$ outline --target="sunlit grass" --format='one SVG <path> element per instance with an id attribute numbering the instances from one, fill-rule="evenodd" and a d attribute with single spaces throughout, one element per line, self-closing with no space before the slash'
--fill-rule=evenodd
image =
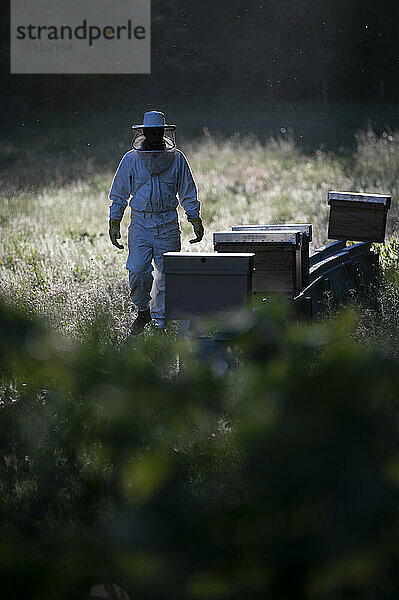
<path id="1" fill-rule="evenodd" d="M 125 338 L 133 314 L 125 266 L 127 251 L 126 236 L 130 209 L 126 210 L 122 225 L 122 241 L 126 249 L 120 252 L 112 246 L 108 237 L 108 191 L 113 175 L 113 171 L 102 172 L 73 150 L 55 159 L 48 147 L 37 157 L 26 149 L 21 160 L 14 156 L 16 150 L 10 147 L 6 150 L 13 165 L 1 171 L 0 225 L 2 242 L 0 249 L 0 294 L 25 305 L 30 311 L 42 314 L 55 326 L 69 335 L 81 337 L 84 333 L 85 324 L 103 312 L 111 316 L 115 331 L 105 334 L 112 340 Z M 241 136 L 237 133 L 228 138 L 212 135 L 206 129 L 202 136 L 185 143 L 182 148 L 188 158 L 197 183 L 206 233 L 202 243 L 194 246 L 188 244 L 193 232 L 181 209 L 180 214 L 183 241 L 182 250 L 195 252 L 212 250 L 212 232 L 231 228 L 233 224 L 301 222 L 312 222 L 314 233 L 313 248 L 326 243 L 328 213 L 327 192 L 331 189 L 392 193 L 393 202 L 388 225 L 388 234 L 396 227 L 399 165 L 398 133 L 386 132 L 379 138 L 371 131 L 357 134 L 358 148 L 354 155 L 344 157 L 320 151 L 307 155 L 296 146 L 289 134 L 262 143 L 253 135 Z M 125 149 L 120 146 L 107 150 L 117 164 Z"/>
<path id="2" fill-rule="evenodd" d="M 182 571 L 193 597 L 213 597 L 234 584 L 238 591 L 230 597 L 255 597 L 251 590 L 261 590 L 256 597 L 280 598 L 278 582 L 290 581 L 296 594 L 302 585 L 317 598 L 349 585 L 368 591 L 396 581 L 391 559 L 381 542 L 397 521 L 397 363 L 381 357 L 380 350 L 391 357 L 399 354 L 398 242 L 394 240 L 380 248 L 385 278 L 379 309 L 330 316 L 313 327 L 289 325 L 276 304 L 242 322 L 243 334 L 231 351 L 237 368 L 218 376 L 195 355 L 195 344 L 145 332 L 144 339 L 125 340 L 133 315 L 125 267 L 127 249 L 119 251 L 108 241 L 108 192 L 113 170 L 101 171 L 77 153 L 55 157 L 47 147 L 39 157 L 10 155 L 14 162 L 1 172 L 0 230 L 0 296 L 49 321 L 50 331 L 2 308 L 1 359 L 5 376 L 0 386 L 2 427 L 2 460 L 3 588 L 19 597 L 46 598 L 71 598 L 68 587 L 83 590 L 90 575 L 98 582 L 111 578 L 142 598 L 142 585 L 152 597 L 184 597 L 165 584 L 166 573 L 182 587 Z M 328 210 L 327 191 L 332 188 L 384 192 L 394 195 L 388 234 L 396 227 L 398 146 L 395 133 L 379 138 L 370 132 L 359 134 L 357 153 L 344 157 L 321 151 L 308 155 L 284 137 L 261 144 L 254 136 L 222 138 L 207 134 L 183 145 L 199 187 L 206 236 L 202 244 L 190 247 L 191 228 L 181 213 L 184 251 L 212 250 L 212 232 L 240 223 L 312 222 L 314 227 L 314 247 L 326 242 Z M 291 581 L 284 558 L 288 541 L 305 556 L 304 565 Z M 320 550 L 333 540 L 331 554 L 320 560 Z M 343 506 L 349 519 L 325 506 Z M 123 242 L 126 246 L 127 211 L 122 224 Z M 375 582 L 374 564 L 385 565 Z M 230 568 L 226 572 L 226 557 L 237 556 Z M 358 550 L 367 541 L 371 557 Z M 123 154 L 123 148 L 112 147 L 109 154 Z M 40 555 L 30 551 L 33 536 Z M 276 549 L 270 559 L 270 539 Z M 348 556 L 342 573 L 341 556 Z M 379 349 L 371 352 L 365 342 Z"/>

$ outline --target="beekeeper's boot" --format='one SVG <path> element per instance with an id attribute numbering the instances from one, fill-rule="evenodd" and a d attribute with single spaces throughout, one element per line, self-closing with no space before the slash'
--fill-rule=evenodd
<path id="1" fill-rule="evenodd" d="M 132 336 L 138 335 L 143 332 L 145 325 L 151 322 L 150 308 L 143 311 L 139 311 L 137 317 L 133 322 L 131 327 L 130 332 Z"/>

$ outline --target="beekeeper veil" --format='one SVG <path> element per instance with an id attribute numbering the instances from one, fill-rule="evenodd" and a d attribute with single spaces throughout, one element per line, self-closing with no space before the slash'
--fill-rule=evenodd
<path id="1" fill-rule="evenodd" d="M 143 124 L 133 126 L 133 133 L 132 148 L 136 150 L 139 157 L 143 162 L 145 166 L 152 176 L 156 176 L 168 169 L 173 160 L 176 146 L 175 141 L 175 125 L 167 125 L 165 122 L 165 117 L 164 113 L 157 111 L 150 111 L 144 114 Z M 159 146 L 155 149 L 151 149 L 145 134 L 145 128 L 158 128 L 162 128 L 163 132 L 162 139 L 159 139 Z"/>

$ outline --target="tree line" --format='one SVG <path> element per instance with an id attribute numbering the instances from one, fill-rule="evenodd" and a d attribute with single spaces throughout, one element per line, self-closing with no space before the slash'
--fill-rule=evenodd
<path id="1" fill-rule="evenodd" d="M 383 0 L 378 3 L 367 0 L 284 0 L 257 0 L 253 2 L 238 0 L 204 0 L 200 3 L 186 0 L 152 0 L 152 75 L 10 75 L 8 36 L 4 35 L 1 44 L 3 89 L 8 89 L 2 100 L 3 106 L 15 106 L 15 102 L 29 106 L 40 106 L 47 102 L 58 109 L 73 101 L 90 106 L 94 101 L 106 105 L 111 91 L 120 90 L 125 94 L 148 92 L 155 98 L 184 94 L 231 95 L 240 99 L 263 98 L 270 102 L 278 100 L 320 100 L 325 103 L 338 100 L 360 100 L 395 103 L 399 97 L 397 80 L 398 48 L 396 34 L 399 12 L 398 4 L 391 0 Z M 9 25 L 9 14 L 2 14 L 2 29 L 5 33 Z"/>

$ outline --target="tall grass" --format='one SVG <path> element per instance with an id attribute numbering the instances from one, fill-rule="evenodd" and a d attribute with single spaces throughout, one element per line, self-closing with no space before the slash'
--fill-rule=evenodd
<path id="1" fill-rule="evenodd" d="M 275 600 L 334 600 L 344 597 L 360 600 L 395 600 L 399 587 L 397 576 L 399 469 L 398 406 L 399 362 L 351 339 L 357 324 L 350 312 L 327 324 L 294 326 L 288 322 L 279 305 L 270 305 L 242 320 L 231 349 L 240 359 L 234 371 L 216 375 L 208 364 L 197 359 L 193 346 L 168 336 L 148 337 L 127 345 L 123 352 L 103 346 L 102 330 L 111 324 L 105 318 L 86 325 L 86 341 L 77 344 L 55 334 L 22 313 L 0 303 L 0 457 L 0 569 L 3 595 L 10 599 L 82 600 L 93 584 L 115 582 L 127 589 L 132 599 Z M 173 367 L 177 355 L 184 358 L 184 369 L 177 372 Z"/>
<path id="2" fill-rule="evenodd" d="M 0 263 L 0 295 L 24 304 L 28 310 L 44 315 L 52 325 L 73 337 L 82 338 L 85 334 L 85 325 L 102 312 L 112 315 L 113 329 L 106 334 L 113 344 L 125 339 L 133 314 L 125 268 L 126 254 L 126 232 L 130 216 L 127 208 L 122 225 L 125 251 L 118 251 L 110 243 L 107 230 L 108 204 L 107 195 L 114 171 L 99 172 L 93 161 L 72 147 L 61 153 L 53 153 L 50 134 L 48 146 L 41 147 L 2 148 L 3 157 L 8 156 L 1 171 L 0 228 L 1 232 Z M 297 146 L 289 132 L 262 143 L 254 134 L 243 136 L 237 133 L 227 138 L 220 135 L 212 135 L 205 129 L 202 135 L 186 142 L 182 148 L 189 159 L 198 187 L 206 233 L 203 242 L 193 247 L 188 244 L 192 229 L 180 209 L 183 237 L 183 249 L 193 251 L 211 251 L 213 231 L 228 229 L 234 224 L 257 223 L 313 222 L 314 234 L 313 248 L 326 242 L 328 210 L 327 190 L 334 189 L 389 193 L 394 197 L 388 224 L 388 236 L 396 229 L 398 208 L 397 197 L 399 151 L 396 132 L 388 131 L 379 137 L 372 131 L 357 133 L 358 148 L 351 156 L 342 156 L 320 150 L 308 155 Z M 120 144 L 106 150 L 116 166 L 125 148 Z"/>
<path id="3" fill-rule="evenodd" d="M 9 157 L 1 172 L 0 321 L 0 576 L 3 595 L 11 599 L 79 600 L 93 583 L 117 581 L 136 598 L 155 600 L 178 598 L 211 600 L 347 598 L 393 600 L 398 595 L 398 410 L 399 302 L 397 238 L 379 247 L 385 277 L 377 309 L 345 312 L 314 326 L 290 324 L 280 305 L 272 304 L 244 318 L 229 349 L 236 368 L 220 373 L 198 358 L 194 344 L 147 332 L 142 339 L 129 341 L 127 333 L 133 314 L 125 269 L 126 251 L 117 251 L 108 240 L 108 191 L 113 171 L 102 171 L 78 152 L 52 153 L 50 143 L 37 154 L 11 147 L 1 150 Z M 389 235 L 396 230 L 398 145 L 396 133 L 359 132 L 355 154 L 342 156 L 320 150 L 307 155 L 287 134 L 264 142 L 252 135 L 215 136 L 206 131 L 183 145 L 198 184 L 206 233 L 202 245 L 189 246 L 190 227 L 182 215 L 183 249 L 196 251 L 212 249 L 212 232 L 240 223 L 305 221 L 314 223 L 314 247 L 327 241 L 327 191 L 334 188 L 393 193 Z M 117 163 L 124 148 L 108 148 Z M 126 213 L 122 226 L 124 240 L 129 217 Z"/>

